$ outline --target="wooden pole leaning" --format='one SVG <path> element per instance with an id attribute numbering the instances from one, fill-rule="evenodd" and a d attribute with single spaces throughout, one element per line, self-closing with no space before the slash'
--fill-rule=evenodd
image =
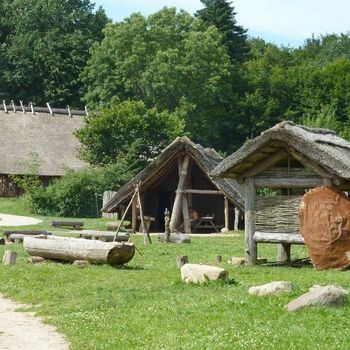
<path id="1" fill-rule="evenodd" d="M 152 243 L 149 232 L 148 231 L 145 223 L 144 220 L 142 205 L 140 194 L 137 186 L 137 197 L 140 214 L 141 223 L 142 231 L 144 238 L 144 243 L 145 245 L 150 244 Z"/>

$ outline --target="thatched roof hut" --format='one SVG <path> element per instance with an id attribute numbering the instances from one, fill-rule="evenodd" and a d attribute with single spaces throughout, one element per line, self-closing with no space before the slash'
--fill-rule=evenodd
<path id="1" fill-rule="evenodd" d="M 145 215 L 156 218 L 151 229 L 159 232 L 164 229 L 164 211 L 166 207 L 172 211 L 176 197 L 182 192 L 190 207 L 194 207 L 201 214 L 215 213 L 215 220 L 218 225 L 224 226 L 224 197 L 234 206 L 240 209 L 244 207 L 243 201 L 242 188 L 235 180 L 225 179 L 214 179 L 210 177 L 210 173 L 223 159 L 216 151 L 194 143 L 188 137 L 178 137 L 166 148 L 144 169 L 118 191 L 109 202 L 104 205 L 102 211 L 110 213 L 120 210 L 130 200 L 136 185 L 140 183 L 140 192 L 142 196 Z M 186 187 L 179 189 L 179 172 L 180 164 L 185 157 L 189 157 L 189 165 L 186 171 Z M 176 222 L 180 223 L 180 218 L 177 218 Z M 136 220 L 134 217 L 134 226 Z"/>
<path id="2" fill-rule="evenodd" d="M 279 260 L 290 260 L 290 244 L 302 244 L 304 239 L 300 236 L 299 207 L 302 196 L 306 190 L 322 185 L 335 187 L 346 191 L 350 189 L 350 143 L 336 135 L 333 131 L 302 126 L 287 121 L 279 124 L 246 143 L 237 151 L 217 165 L 211 175 L 215 177 L 235 179 L 245 187 L 245 207 L 246 259 L 247 263 L 255 263 L 257 258 L 257 242 L 281 243 Z M 279 195 L 270 197 L 256 197 L 256 188 L 266 188 L 278 190 Z"/>
<path id="3" fill-rule="evenodd" d="M 24 111 L 20 107 L 4 110 L 4 106 L 0 106 L 0 123 L 1 127 L 0 138 L 0 171 L 3 181 L 2 185 L 6 187 L 6 176 L 11 175 L 24 175 L 29 173 L 33 162 L 37 162 L 38 166 L 37 172 L 42 178 L 46 178 L 62 176 L 67 168 L 78 170 L 82 168 L 86 165 L 78 156 L 79 143 L 73 134 L 77 129 L 83 126 L 85 112 L 80 111 L 56 110 L 50 110 L 47 108 L 25 108 Z"/>

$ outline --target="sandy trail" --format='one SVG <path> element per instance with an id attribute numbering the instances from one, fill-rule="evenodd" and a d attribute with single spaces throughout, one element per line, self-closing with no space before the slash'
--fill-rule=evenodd
<path id="1" fill-rule="evenodd" d="M 0 295 L 0 350 L 18 350 L 16 349 L 25 350 L 69 350 L 69 346 L 66 340 L 57 331 L 53 326 L 44 324 L 41 320 L 33 315 L 33 313 L 25 312 L 17 312 L 16 309 L 24 306 L 13 302 L 9 299 L 5 298 Z"/>
<path id="2" fill-rule="evenodd" d="M 19 226 L 36 225 L 42 223 L 42 220 L 36 219 L 36 218 L 21 216 L 5 214 L 0 213 L 0 226 Z"/>

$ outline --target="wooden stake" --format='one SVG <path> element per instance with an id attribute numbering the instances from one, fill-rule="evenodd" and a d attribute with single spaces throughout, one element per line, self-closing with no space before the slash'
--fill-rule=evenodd
<path id="1" fill-rule="evenodd" d="M 177 265 L 177 267 L 180 268 L 184 265 L 188 263 L 189 259 L 188 261 L 188 256 L 186 255 L 181 256 L 183 255 L 179 256 L 178 255 L 176 259 Z"/>
<path id="2" fill-rule="evenodd" d="M 6 250 L 3 257 L 3 265 L 14 265 L 16 262 L 17 257 L 17 253 L 12 251 Z"/>
<path id="3" fill-rule="evenodd" d="M 138 203 L 137 198 L 134 198 L 133 202 L 132 203 L 132 224 L 131 226 L 134 231 L 138 230 L 137 229 L 137 218 L 138 214 L 137 201 Z"/>
<path id="4" fill-rule="evenodd" d="M 125 211 L 124 212 L 118 227 L 116 232 L 115 235 L 113 242 L 115 242 L 119 232 L 121 228 L 126 216 L 129 209 L 134 200 L 135 197 L 139 190 L 139 187 L 137 186 L 133 195 Z"/>
<path id="5" fill-rule="evenodd" d="M 151 241 L 151 240 L 150 236 L 144 221 L 144 217 L 143 213 L 142 204 L 139 191 L 137 186 L 137 197 L 140 214 L 142 231 L 143 231 L 144 241 L 144 243 L 145 245 L 153 243 Z"/>

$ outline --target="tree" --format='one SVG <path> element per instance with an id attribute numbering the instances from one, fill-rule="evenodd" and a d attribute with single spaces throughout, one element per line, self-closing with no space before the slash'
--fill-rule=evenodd
<path id="1" fill-rule="evenodd" d="M 183 122 L 179 119 L 175 113 L 172 114 L 166 111 L 160 112 L 155 108 L 147 109 L 142 101 L 124 101 L 124 102 L 116 104 L 107 109 L 103 110 L 97 114 L 87 116 L 85 125 L 75 133 L 82 144 L 82 155 L 85 160 L 94 165 L 102 165 L 113 164 L 118 160 L 120 156 L 124 156 L 132 149 L 138 148 L 132 154 L 138 154 L 140 161 L 145 161 L 155 156 L 172 141 L 178 136 L 183 134 Z"/>
<path id="2" fill-rule="evenodd" d="M 230 56 L 233 61 L 243 62 L 243 61 L 247 60 L 249 52 L 249 45 L 247 41 L 247 30 L 237 24 L 236 15 L 234 8 L 229 1 L 223 0 L 201 0 L 201 1 L 205 7 L 197 12 L 196 16 L 209 26 L 214 25 L 223 36 L 223 43 L 227 48 Z"/>
<path id="3" fill-rule="evenodd" d="M 175 112 L 184 119 L 186 130 L 195 141 L 215 147 L 229 144 L 229 136 L 224 126 L 229 124 L 236 113 L 232 112 L 236 95 L 234 85 L 237 79 L 225 47 L 221 44 L 221 35 L 215 27 L 203 28 L 203 22 L 182 11 L 178 12 L 173 8 L 166 8 L 146 18 L 136 13 L 122 22 L 108 25 L 105 31 L 105 37 L 101 43 L 94 46 L 91 57 L 83 74 L 83 81 L 85 85 L 85 100 L 91 108 L 99 109 L 117 101 L 124 101 L 130 99 L 143 101 L 147 108 L 155 107 L 160 111 Z"/>
<path id="4" fill-rule="evenodd" d="M 81 83 L 79 77 L 89 57 L 89 49 L 94 42 L 102 40 L 102 30 L 108 21 L 107 17 L 101 8 L 94 12 L 94 5 L 88 0 L 1 0 L 0 8 L 0 99 L 32 101 L 39 105 L 43 105 L 47 102 L 52 102 L 55 106 L 80 105 L 81 91 Z"/>

